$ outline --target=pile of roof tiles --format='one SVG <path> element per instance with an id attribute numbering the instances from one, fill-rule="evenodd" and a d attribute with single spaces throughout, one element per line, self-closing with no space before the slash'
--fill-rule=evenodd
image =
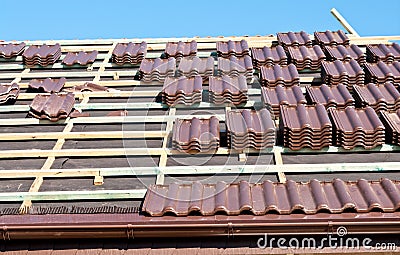
<path id="1" fill-rule="evenodd" d="M 252 58 L 254 67 L 258 69 L 262 66 L 264 65 L 273 66 L 274 64 L 278 64 L 282 66 L 284 66 L 288 64 L 288 59 L 286 53 L 284 49 L 281 45 L 279 45 L 275 47 L 268 47 L 266 46 L 262 48 L 251 48 Z"/>
<path id="2" fill-rule="evenodd" d="M 289 62 L 294 64 L 297 68 L 298 70 L 309 69 L 315 70 L 320 68 L 321 66 L 322 61 L 326 59 L 326 57 L 324 53 L 319 45 L 315 45 L 311 47 L 302 46 L 294 47 L 288 47 L 289 58 Z"/>
<path id="3" fill-rule="evenodd" d="M 320 32 L 314 32 L 314 38 L 317 44 L 321 45 L 321 46 L 325 45 L 332 46 L 342 45 L 346 46 L 350 44 L 350 40 L 347 36 L 342 30 L 334 31 L 326 30 L 328 31 Z"/>
<path id="4" fill-rule="evenodd" d="M 16 100 L 19 94 L 20 89 L 18 84 L 16 83 L 8 83 L 10 84 L 4 83 L 0 83 L 0 104 L 5 104 Z"/>
<path id="5" fill-rule="evenodd" d="M 315 104 L 319 103 L 325 106 L 326 109 L 331 108 L 345 109 L 348 106 L 353 106 L 355 102 L 354 99 L 345 85 L 341 84 L 334 86 L 328 86 L 325 84 L 318 86 L 310 86 L 306 87 L 306 98 L 311 104 Z"/>
<path id="6" fill-rule="evenodd" d="M 365 66 L 366 79 L 368 82 L 377 83 L 386 83 L 384 82 L 400 83 L 400 62 L 396 61 L 390 64 L 387 64 L 381 61 L 376 62 L 378 63 L 367 63 Z"/>
<path id="7" fill-rule="evenodd" d="M 237 105 L 247 102 L 248 98 L 247 90 L 248 91 L 246 79 L 243 75 L 236 77 L 232 77 L 225 75 L 221 77 L 209 77 L 209 88 L 210 102 L 216 104 L 222 104 L 227 103 Z"/>
<path id="8" fill-rule="evenodd" d="M 356 101 L 361 107 L 368 106 L 372 107 L 376 112 L 382 111 L 394 111 L 400 108 L 400 93 L 392 83 L 378 84 L 370 83 L 364 86 L 354 86 L 354 97 Z"/>
<path id="9" fill-rule="evenodd" d="M 345 61 L 349 61 L 352 59 L 356 60 L 359 64 L 361 66 L 365 64 L 366 62 L 366 56 L 364 52 L 356 45 L 354 44 L 350 44 L 352 45 L 345 46 L 341 45 L 333 46 L 324 46 L 324 50 L 327 57 L 327 60 L 331 61 L 338 60 Z"/>
<path id="10" fill-rule="evenodd" d="M 218 60 L 217 70 L 219 75 L 223 75 L 236 76 L 243 75 L 248 79 L 252 79 L 253 77 L 253 69 L 252 60 L 250 56 L 246 55 L 243 57 L 230 56 L 229 58 L 225 58 L 219 57 Z"/>
<path id="11" fill-rule="evenodd" d="M 396 111 L 392 113 L 386 112 L 381 112 L 382 120 L 383 123 L 385 127 L 386 135 L 386 141 L 391 144 L 400 145 L 400 110 Z"/>
<path id="12" fill-rule="evenodd" d="M 389 64 L 395 61 L 400 61 L 400 45 L 396 43 L 393 43 L 389 45 L 386 44 L 368 45 L 367 44 L 366 51 L 367 58 L 369 62 L 375 62 L 382 61 Z"/>
<path id="13" fill-rule="evenodd" d="M 34 92 L 45 92 L 49 93 L 54 92 L 60 92 L 65 84 L 66 80 L 65 78 L 55 79 L 49 78 L 45 78 L 47 79 L 33 79 L 29 82 L 28 86 L 29 90 L 33 91 Z"/>
<path id="14" fill-rule="evenodd" d="M 196 56 L 197 52 L 197 43 L 194 39 L 190 42 L 181 42 L 183 41 L 175 42 L 168 42 L 166 45 L 165 52 L 165 56 L 166 58 L 173 57 L 177 59 L 181 59 L 183 57 L 191 57 Z"/>
<path id="15" fill-rule="evenodd" d="M 274 146 L 276 138 L 276 129 L 272 117 L 267 109 L 263 109 L 259 111 L 246 109 L 242 109 L 240 110 L 235 110 L 227 111 L 226 116 L 227 136 L 228 146 L 237 150 L 243 150 L 247 148 L 251 148 L 259 150 Z"/>
<path id="16" fill-rule="evenodd" d="M 7 44 L 0 44 L 0 57 L 7 59 L 13 58 L 18 56 L 19 55 L 23 52 L 26 45 L 26 44 L 22 42 L 23 43 L 15 44 L 11 43 Z"/>
<path id="17" fill-rule="evenodd" d="M 357 109 L 353 107 L 348 107 L 343 110 L 334 109 L 332 108 L 328 110 L 334 126 L 335 134 L 335 141 L 336 145 L 341 146 L 346 149 L 352 149 L 357 146 L 361 146 L 365 149 L 371 149 L 377 146 L 384 144 L 385 140 L 385 128 L 375 111 L 370 107 L 366 107 L 361 109 Z"/>
<path id="18" fill-rule="evenodd" d="M 182 75 L 187 77 L 191 77 L 199 75 L 205 80 L 209 77 L 213 75 L 214 71 L 214 58 L 212 57 L 204 58 L 200 58 L 196 56 L 191 58 L 186 57 L 182 58 L 180 62 L 178 67 L 177 72 L 178 75 Z"/>
<path id="19" fill-rule="evenodd" d="M 162 91 L 162 101 L 169 106 L 179 104 L 190 105 L 201 102 L 202 98 L 202 78 L 199 76 L 195 76 L 190 78 L 184 77 L 174 78 L 176 77 L 169 77 L 165 80 L 164 85 Z"/>
<path id="20" fill-rule="evenodd" d="M 217 117 L 213 116 L 209 118 L 204 118 L 200 119 L 196 117 L 189 119 L 176 119 L 173 128 L 172 142 L 173 148 L 178 150 L 184 152 L 192 154 L 201 152 L 214 151 L 218 149 L 220 141 L 220 130 L 219 121 Z"/>
<path id="21" fill-rule="evenodd" d="M 249 49 L 248 44 L 246 40 L 236 41 L 235 41 L 230 40 L 226 42 L 220 41 L 216 42 L 217 54 L 219 57 L 228 58 L 232 56 L 238 57 L 242 57 L 248 55 L 249 55 Z"/>
<path id="22" fill-rule="evenodd" d="M 93 50 L 95 51 L 84 52 L 86 51 L 74 52 L 68 52 L 64 59 L 63 58 L 62 64 L 69 66 L 71 66 L 75 64 L 83 65 L 87 65 L 95 62 L 98 52 L 97 50 Z"/>
<path id="23" fill-rule="evenodd" d="M 133 65 L 140 64 L 145 57 L 147 52 L 147 43 L 143 41 L 140 43 L 118 43 L 114 49 L 112 55 L 112 62 L 113 62 L 119 65 L 122 65 L 127 63 Z"/>
<path id="24" fill-rule="evenodd" d="M 289 66 L 272 65 L 274 66 L 261 66 L 260 71 L 261 85 L 269 87 L 273 87 L 279 85 L 288 86 L 292 86 L 299 85 L 300 83 L 300 79 L 297 68 L 292 64 L 287 65 Z"/>
<path id="25" fill-rule="evenodd" d="M 35 46 L 33 45 L 24 51 L 23 55 L 23 60 L 24 64 L 28 66 L 32 66 L 36 65 L 45 66 L 53 64 L 61 57 L 61 47 L 58 43 L 54 45 L 46 45 L 46 44 L 39 46 Z"/>
<path id="26" fill-rule="evenodd" d="M 175 75 L 176 65 L 176 59 L 171 57 L 172 58 L 164 59 L 159 58 L 153 59 L 143 59 L 140 66 L 139 71 L 139 77 L 142 81 L 146 82 L 155 81 L 162 81 L 162 82 L 169 76 L 173 76 Z"/>
<path id="27" fill-rule="evenodd" d="M 329 85 L 334 85 L 343 84 L 347 86 L 350 91 L 352 91 L 352 87 L 354 84 L 359 85 L 364 85 L 365 74 L 363 70 L 357 62 L 352 58 L 349 62 L 343 62 L 339 60 L 336 60 L 332 62 L 328 62 L 324 61 L 322 63 L 321 74 L 323 82 Z"/>
<path id="28" fill-rule="evenodd" d="M 47 119 L 51 121 L 57 121 L 60 119 L 64 119 L 68 117 L 72 110 L 75 102 L 75 97 L 73 93 L 61 94 L 57 94 L 53 93 L 51 94 L 37 94 L 31 103 L 30 108 L 29 115 L 33 116 L 39 119 Z"/>
<path id="29" fill-rule="evenodd" d="M 274 118 L 279 118 L 280 105 L 296 106 L 298 104 L 306 104 L 307 102 L 299 85 L 288 87 L 278 85 L 274 87 L 261 87 L 261 94 L 263 102 L 267 109 L 272 113 Z"/>
<path id="30" fill-rule="evenodd" d="M 280 130 L 283 134 L 283 145 L 293 150 L 299 150 L 308 147 L 315 150 L 319 150 L 324 147 L 332 145 L 332 125 L 325 107 L 321 104 L 317 104 L 314 106 L 306 106 L 301 104 L 296 106 L 289 106 L 283 105 L 281 106 Z"/>
<path id="31" fill-rule="evenodd" d="M 282 46 L 287 50 L 287 48 L 292 46 L 296 47 L 303 46 L 308 46 L 308 47 L 312 46 L 312 41 L 309 36 L 305 31 L 302 31 L 298 32 L 277 33 L 277 37 L 278 43 Z"/>

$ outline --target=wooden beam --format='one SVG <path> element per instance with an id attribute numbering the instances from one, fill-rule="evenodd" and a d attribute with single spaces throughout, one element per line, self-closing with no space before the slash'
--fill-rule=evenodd
<path id="1" fill-rule="evenodd" d="M 168 155 L 165 150 L 166 149 L 168 144 L 168 140 L 170 136 L 173 126 L 174 120 L 172 117 L 167 123 L 165 133 L 165 135 L 163 139 L 162 147 L 164 150 L 165 151 L 161 154 L 159 162 L 159 166 L 160 168 L 165 167 L 167 163 Z M 156 184 L 162 185 L 163 183 L 164 185 L 164 174 L 161 170 L 160 172 L 156 178 Z M 169 110 L 169 116 L 174 116 L 176 112 L 176 108 L 175 107 L 171 107 Z"/>
<path id="2" fill-rule="evenodd" d="M 341 24 L 349 33 L 355 36 L 359 37 L 359 35 L 356 31 L 346 20 L 335 8 L 332 8 L 330 11 L 331 13 Z"/>

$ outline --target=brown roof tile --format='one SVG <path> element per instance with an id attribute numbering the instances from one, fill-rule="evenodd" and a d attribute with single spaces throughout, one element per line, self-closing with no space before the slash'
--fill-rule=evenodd
<path id="1" fill-rule="evenodd" d="M 82 85 L 77 85 L 70 88 L 64 89 L 64 91 L 75 92 L 83 92 L 88 91 L 92 92 L 101 91 L 108 91 L 112 90 L 107 87 L 96 84 L 90 82 L 86 82 Z"/>
<path id="2" fill-rule="evenodd" d="M 208 77 L 213 75 L 214 71 L 214 58 L 212 57 L 205 58 L 193 57 L 185 57 L 183 58 L 182 58 L 179 64 L 177 72 L 179 75 L 183 75 L 188 77 L 192 77 L 198 75 L 199 75 L 204 79 L 208 79 Z"/>
<path id="3" fill-rule="evenodd" d="M 197 53 L 197 43 L 194 39 L 190 42 L 181 42 L 183 41 L 175 42 L 167 42 L 165 50 L 165 54 L 168 59 L 168 57 L 181 58 L 187 56 L 195 56 Z"/>
<path id="4" fill-rule="evenodd" d="M 40 119 L 48 119 L 51 121 L 58 121 L 59 119 L 66 118 L 71 112 L 75 102 L 75 98 L 73 93 L 61 94 L 56 94 L 37 94 L 30 105 L 30 109 L 29 113 L 33 116 Z"/>
<path id="5" fill-rule="evenodd" d="M 64 65 L 71 66 L 75 64 L 83 65 L 87 65 L 95 62 L 98 52 L 97 50 L 93 50 L 95 51 L 86 52 L 82 51 L 78 52 L 68 52 L 62 62 Z"/>
<path id="6" fill-rule="evenodd" d="M 231 103 L 236 105 L 247 102 L 248 98 L 247 93 L 248 89 L 246 79 L 242 74 L 236 77 L 232 77 L 225 75 L 221 77 L 209 77 L 209 83 L 210 101 L 215 104 Z"/>
<path id="7" fill-rule="evenodd" d="M 396 61 L 390 64 L 387 64 L 381 61 L 380 61 L 376 63 L 367 63 L 365 66 L 366 79 L 368 82 L 377 83 L 386 83 L 384 82 L 400 83 L 400 62 Z"/>
<path id="8" fill-rule="evenodd" d="M 276 183 L 269 181 L 254 184 L 243 181 L 236 183 L 219 182 L 215 184 L 203 184 L 199 182 L 188 184 L 151 185 L 146 195 L 142 210 L 150 216 L 161 216 L 170 213 L 180 216 L 187 216 L 194 213 L 205 215 L 214 215 L 221 212 L 230 215 L 238 215 L 250 212 L 255 215 L 264 215 L 269 213 L 290 214 L 301 212 L 305 214 L 316 214 L 321 212 L 342 213 L 347 210 L 353 210 L 359 213 L 364 213 L 378 209 L 384 212 L 394 212 L 400 208 L 400 182 L 387 179 L 382 179 L 378 181 L 368 181 L 363 179 L 353 182 L 338 179 L 322 182 L 314 179 L 307 183 L 295 182 L 290 180 L 285 183 Z"/>
<path id="9" fill-rule="evenodd" d="M 229 58 L 225 58 L 219 57 L 218 60 L 217 70 L 220 75 L 222 75 L 237 76 L 241 74 L 245 76 L 248 80 L 249 79 L 253 78 L 253 67 L 252 60 L 250 56 L 247 55 L 243 57 L 230 56 Z"/>
<path id="10" fill-rule="evenodd" d="M 260 68 L 260 66 L 265 65 L 269 65 L 271 66 L 275 64 L 280 64 L 278 65 L 284 66 L 288 64 L 288 59 L 284 49 L 281 45 L 278 45 L 274 47 L 268 47 L 266 46 L 262 48 L 251 48 L 252 57 L 255 68 Z"/>
<path id="11" fill-rule="evenodd" d="M 322 32 L 314 32 L 314 37 L 317 43 L 321 45 L 328 45 L 332 46 L 339 45 L 349 45 L 350 40 L 347 36 L 342 30 L 334 31 L 326 30 L 328 31 Z"/>
<path id="12" fill-rule="evenodd" d="M 19 90 L 19 85 L 16 83 L 8 84 L 4 83 L 0 83 L 0 104 L 4 104 L 14 100 L 14 102 L 17 98 L 19 94 L 20 88 Z"/>
<path id="13" fill-rule="evenodd" d="M 298 70 L 309 69 L 315 70 L 320 68 L 321 66 L 321 62 L 326 59 L 326 57 L 321 48 L 319 45 L 315 45 L 312 47 L 301 46 L 297 47 L 288 47 L 289 58 L 289 62 L 294 64 L 297 68 Z"/>
<path id="14" fill-rule="evenodd" d="M 249 55 L 249 49 L 247 41 L 243 39 L 244 40 L 238 41 L 234 41 L 230 40 L 226 42 L 220 41 L 216 42 L 217 52 L 218 56 L 226 58 L 228 58 L 231 56 L 241 57 L 247 55 Z"/>
<path id="15" fill-rule="evenodd" d="M 388 82 L 384 84 L 376 84 L 370 83 L 364 86 L 360 86 L 354 85 L 354 96 L 359 105 L 364 106 L 370 106 L 377 112 L 382 110 L 386 111 L 387 110 L 392 111 L 400 109 L 400 93 L 393 84 Z"/>
<path id="16" fill-rule="evenodd" d="M 306 87 L 306 97 L 309 102 L 313 104 L 317 104 L 318 103 L 322 104 L 327 108 L 333 107 L 334 108 L 343 108 L 354 105 L 355 101 L 349 91 L 345 85 L 341 84 L 334 86 L 328 86 L 324 84 L 318 86 L 310 86 Z"/>
<path id="17" fill-rule="evenodd" d="M 346 149 L 351 149 L 357 146 L 361 146 L 366 149 L 370 149 L 385 143 L 385 128 L 375 111 L 370 107 L 366 107 L 362 109 L 356 109 L 350 106 L 342 110 L 334 109 L 332 108 L 328 110 L 333 122 L 336 138 L 335 136 L 336 145 L 344 147 Z"/>
<path id="18" fill-rule="evenodd" d="M 175 58 L 170 57 L 172 58 L 164 59 L 159 58 L 153 59 L 144 59 L 141 63 L 139 70 L 139 77 L 144 81 L 153 81 L 157 80 L 160 81 L 164 81 L 167 76 L 174 76 L 176 68 L 176 62 Z"/>
<path id="19" fill-rule="evenodd" d="M 352 59 L 347 62 L 343 62 L 339 60 L 335 60 L 334 62 L 328 62 L 324 61 L 322 62 L 321 75 L 324 82 L 328 85 L 333 85 L 342 84 L 347 85 L 351 92 L 353 84 L 362 85 L 364 84 L 365 73 L 358 63 Z"/>
<path id="20" fill-rule="evenodd" d="M 65 78 L 55 79 L 49 78 L 45 78 L 47 79 L 32 79 L 29 83 L 29 88 L 35 91 L 46 92 L 50 93 L 51 92 L 60 92 L 65 84 L 66 80 Z"/>
<path id="21" fill-rule="evenodd" d="M 398 111 L 392 113 L 386 112 L 381 112 L 382 119 L 381 117 L 381 119 L 385 127 L 386 135 L 386 141 L 391 144 L 400 145 L 400 110 L 396 110 Z"/>
<path id="22" fill-rule="evenodd" d="M 274 146 L 276 138 L 276 132 L 275 125 L 270 113 L 267 109 L 261 109 L 260 111 L 245 109 L 235 110 L 227 111 L 226 116 L 227 135 L 228 145 L 229 146 L 237 150 L 242 150 L 246 148 L 261 149 Z"/>
<path id="23" fill-rule="evenodd" d="M 28 66 L 32 66 L 36 65 L 45 66 L 53 64 L 61 57 L 61 47 L 58 43 L 54 45 L 49 45 L 43 44 L 45 45 L 37 46 L 33 45 L 26 49 L 23 54 L 23 60 L 24 64 Z"/>
<path id="24" fill-rule="evenodd" d="M 383 44 L 371 45 L 367 45 L 366 49 L 366 53 L 368 61 L 371 62 L 375 62 L 382 61 L 389 64 L 395 61 L 400 61 L 400 45 L 396 43 L 391 43 L 393 44 Z"/>
<path id="25" fill-rule="evenodd" d="M 285 49 L 289 46 L 302 46 L 300 45 L 311 46 L 312 42 L 308 34 L 304 31 L 300 31 L 300 32 L 277 33 L 277 35 L 278 43 L 284 47 Z"/>
<path id="26" fill-rule="evenodd" d="M 172 143 L 174 148 L 181 151 L 189 153 L 196 153 L 200 152 L 216 150 L 219 146 L 220 136 L 220 131 L 219 122 L 218 118 L 213 116 L 210 118 L 204 118 L 200 119 L 196 117 L 189 119 L 176 119 L 173 128 Z"/>
<path id="27" fill-rule="evenodd" d="M 360 65 L 364 65 L 366 62 L 366 56 L 364 52 L 356 45 L 354 44 L 350 44 L 352 45 L 345 46 L 341 45 L 333 46 L 327 46 L 329 45 L 324 46 L 324 49 L 328 60 L 333 61 L 335 60 L 348 61 L 352 59 L 356 60 Z"/>
<path id="28" fill-rule="evenodd" d="M 279 85 L 288 86 L 300 85 L 300 80 L 299 75 L 297 69 L 293 64 L 289 64 L 288 66 L 282 66 L 278 65 L 270 66 L 263 66 L 260 68 L 261 84 L 264 86 L 271 87 Z"/>
<path id="29" fill-rule="evenodd" d="M 198 75 L 190 78 L 184 77 L 174 78 L 176 77 L 169 77 L 165 80 L 164 85 L 162 91 L 162 96 L 163 102 L 169 105 L 181 104 L 190 105 L 201 102 L 202 98 L 202 80 L 201 76 Z"/>
<path id="30" fill-rule="evenodd" d="M 22 42 L 23 43 L 15 44 L 11 43 L 7 44 L 0 44 L 0 57 L 8 59 L 15 57 L 19 55 L 24 51 L 26 44 Z"/>
<path id="31" fill-rule="evenodd" d="M 267 108 L 273 112 L 274 118 L 279 118 L 280 105 L 287 105 L 294 106 L 298 104 L 306 104 L 307 102 L 299 85 L 289 87 L 285 87 L 280 85 L 273 87 L 262 87 L 262 99 Z"/>
<path id="32" fill-rule="evenodd" d="M 127 63 L 132 64 L 139 64 L 143 60 L 146 55 L 147 51 L 147 43 L 143 41 L 140 43 L 118 43 L 114 49 L 112 55 L 112 61 L 117 64 L 122 65 Z"/>

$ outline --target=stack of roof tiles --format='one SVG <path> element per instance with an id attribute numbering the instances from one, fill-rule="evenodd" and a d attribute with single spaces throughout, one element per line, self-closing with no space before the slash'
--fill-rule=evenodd
<path id="1" fill-rule="evenodd" d="M 24 51 L 23 56 L 23 60 L 24 64 L 28 66 L 32 66 L 36 65 L 45 66 L 53 64 L 61 57 L 61 47 L 58 43 L 54 45 L 46 45 L 46 44 L 39 46 L 35 46 L 33 45 Z"/>
<path id="2" fill-rule="evenodd" d="M 164 59 L 159 58 L 153 59 L 144 59 L 141 63 L 139 70 L 139 78 L 143 81 L 147 82 L 154 81 L 163 81 L 169 76 L 173 76 L 175 75 L 176 65 L 176 59 L 171 57 L 172 58 Z"/>
<path id="3" fill-rule="evenodd" d="M 361 66 L 365 64 L 366 62 L 366 56 L 364 52 L 356 45 L 354 44 L 350 44 L 352 45 L 345 46 L 341 45 L 333 46 L 324 46 L 325 53 L 329 61 L 339 60 L 344 61 L 349 61 L 352 59 L 356 60 L 359 64 Z"/>
<path id="4" fill-rule="evenodd" d="M 227 111 L 226 116 L 227 136 L 228 146 L 237 150 L 242 150 L 247 148 L 251 148 L 259 150 L 275 146 L 276 132 L 274 122 L 268 110 L 265 108 L 259 111 L 246 109 Z"/>
<path id="5" fill-rule="evenodd" d="M 179 104 L 192 105 L 192 104 L 201 102 L 202 98 L 202 78 L 199 76 L 195 76 L 190 78 L 184 77 L 174 78 L 176 77 L 169 77 L 165 80 L 164 85 L 162 91 L 162 98 L 163 102 L 169 106 Z"/>
<path id="6" fill-rule="evenodd" d="M 382 111 L 394 111 L 400 108 L 400 93 L 393 84 L 388 82 L 384 84 L 376 84 L 370 83 L 364 86 L 354 86 L 354 96 L 359 105 L 364 106 L 370 106 L 377 112 Z"/>
<path id="7" fill-rule="evenodd" d="M 381 112 L 382 119 L 383 125 L 384 123 L 386 134 L 386 142 L 397 145 L 400 145 L 400 110 L 396 111 L 392 113 L 386 112 Z"/>
<path id="8" fill-rule="evenodd" d="M 147 52 L 147 43 L 143 41 L 140 43 L 118 43 L 114 49 L 112 55 L 112 61 L 117 64 L 120 65 L 126 64 L 126 63 L 134 65 L 136 64 L 140 64 L 145 57 Z"/>
<path id="9" fill-rule="evenodd" d="M 0 57 L 7 59 L 13 58 L 19 55 L 24 51 L 26 45 L 23 41 L 22 43 L 16 44 L 8 43 L 10 44 L 0 44 Z"/>
<path id="10" fill-rule="evenodd" d="M 280 130 L 283 134 L 283 145 L 293 150 L 299 150 L 306 147 L 317 150 L 321 149 L 324 147 L 332 145 L 332 125 L 329 119 L 329 117 L 325 108 L 321 103 L 314 106 L 306 106 L 301 104 L 296 106 L 291 106 L 281 105 Z"/>
<path id="11" fill-rule="evenodd" d="M 60 119 L 67 118 L 71 112 L 73 108 L 75 102 L 75 98 L 73 93 L 61 94 L 57 94 L 54 93 L 50 94 L 37 94 L 33 100 L 30 106 L 29 114 L 39 119 L 47 119 L 51 121 L 57 121 Z"/>
<path id="12" fill-rule="evenodd" d="M 362 109 L 357 109 L 353 107 L 348 107 L 343 110 L 334 109 L 332 108 L 328 110 L 334 126 L 335 140 L 336 145 L 341 146 L 346 149 L 352 149 L 357 146 L 361 146 L 365 149 L 371 149 L 377 146 L 384 144 L 385 140 L 385 128 L 375 111 L 370 107 L 366 107 Z"/>
<path id="13" fill-rule="evenodd" d="M 368 61 L 371 62 L 375 62 L 382 61 L 389 64 L 395 61 L 400 61 L 400 45 L 396 43 L 393 43 L 389 45 L 385 44 L 369 45 L 367 45 L 366 52 Z"/>
<path id="14" fill-rule="evenodd" d="M 350 91 L 352 91 L 352 86 L 355 84 L 360 85 L 364 85 L 365 74 L 363 70 L 357 62 L 353 59 L 347 62 L 343 62 L 339 60 L 336 60 L 332 62 L 328 62 L 322 61 L 322 73 L 321 75 L 324 83 L 328 85 L 334 85 L 343 84 L 347 86 Z"/>
<path id="15" fill-rule="evenodd" d="M 166 58 L 173 57 L 177 59 L 181 59 L 183 57 L 196 56 L 197 52 L 197 43 L 194 39 L 190 42 L 181 42 L 183 41 L 175 42 L 169 42 L 166 44 L 165 53 Z"/>
<path id="16" fill-rule="evenodd" d="M 237 105 L 247 102 L 248 98 L 247 91 L 248 91 L 246 79 L 243 75 L 236 77 L 232 77 L 225 75 L 221 77 L 209 77 L 209 86 L 210 102 L 216 104 L 222 104 L 227 103 Z"/>
<path id="17" fill-rule="evenodd" d="M 264 103 L 268 110 L 272 112 L 275 119 L 279 117 L 280 106 L 283 105 L 295 106 L 298 104 L 306 104 L 307 102 L 303 94 L 301 89 L 298 85 L 290 87 L 285 87 L 280 85 L 273 87 L 262 87 L 262 99 Z"/>
<path id="18" fill-rule="evenodd" d="M 262 66 L 260 69 L 261 80 L 261 84 L 264 86 L 271 87 L 279 85 L 288 86 L 300 85 L 300 80 L 299 76 L 298 71 L 295 65 L 291 64 L 287 65 L 289 66 L 272 65 L 274 66 Z"/>
<path id="19" fill-rule="evenodd" d="M 342 30 L 334 31 L 326 30 L 328 31 L 320 32 L 314 32 L 314 38 L 317 44 L 321 45 L 321 46 L 325 45 L 334 46 L 341 45 L 345 45 L 343 46 L 349 45 L 350 41 L 350 40 L 347 36 Z"/>
<path id="20" fill-rule="evenodd" d="M 309 69 L 315 70 L 320 68 L 321 66 L 321 62 L 327 58 L 319 45 L 315 45 L 311 47 L 302 46 L 296 47 L 288 47 L 289 58 L 289 62 L 294 64 L 297 68 L 298 70 Z"/>
<path id="21" fill-rule="evenodd" d="M 334 86 L 328 86 L 325 84 L 318 86 L 310 86 L 306 87 L 306 98 L 311 104 L 315 104 L 319 103 L 325 106 L 326 109 L 333 107 L 334 108 L 343 109 L 349 106 L 354 106 L 355 101 L 349 91 L 345 85 L 341 84 Z"/>
<path id="22" fill-rule="evenodd" d="M 296 47 L 304 45 L 305 46 L 312 46 L 312 41 L 309 36 L 305 31 L 302 31 L 298 32 L 277 33 L 277 37 L 278 43 L 286 49 L 291 46 L 296 46 Z"/>
<path id="23" fill-rule="evenodd" d="M 266 46 L 262 48 L 251 48 L 252 58 L 254 67 L 258 69 L 263 65 L 267 65 L 271 66 L 275 64 L 280 64 L 278 65 L 284 66 L 288 64 L 288 59 L 286 53 L 284 49 L 281 45 L 277 45 L 276 47 L 268 47 Z"/>
<path id="24" fill-rule="evenodd" d="M 223 75 L 236 76 L 243 75 L 248 79 L 252 79 L 253 77 L 253 69 L 252 60 L 250 56 L 246 55 L 242 57 L 230 56 L 229 58 L 225 58 L 219 57 L 218 60 L 217 70 L 219 75 Z"/>
<path id="25" fill-rule="evenodd" d="M 243 39 L 244 40 L 238 41 L 234 41 L 230 40 L 226 42 L 220 41 L 219 40 L 216 44 L 217 51 L 217 54 L 219 57 L 228 58 L 232 56 L 241 57 L 248 55 L 249 55 L 249 49 L 247 41 Z"/>
<path id="26" fill-rule="evenodd" d="M 179 64 L 177 72 L 178 75 L 182 75 L 187 77 L 191 77 L 199 75 L 204 79 L 202 80 L 208 79 L 208 77 L 212 76 L 214 72 L 214 58 L 212 57 L 204 58 L 200 58 L 196 56 L 194 57 L 190 57 L 192 58 L 186 57 L 182 58 Z"/>
<path id="27" fill-rule="evenodd" d="M 4 104 L 16 100 L 19 94 L 20 88 L 19 90 L 19 85 L 16 83 L 10 83 L 8 84 L 4 83 L 0 83 L 0 104 Z"/>
<path id="28" fill-rule="evenodd" d="M 200 119 L 196 117 L 189 119 L 176 119 L 173 128 L 172 142 L 173 148 L 183 152 L 190 153 L 190 154 L 209 151 L 217 150 L 219 146 L 220 140 L 220 132 L 219 121 L 217 117 L 213 116 L 212 117 Z"/>
<path id="29" fill-rule="evenodd" d="M 86 51 L 74 52 L 68 52 L 64 59 L 63 58 L 62 64 L 69 66 L 71 66 L 75 64 L 83 65 L 87 65 L 95 62 L 98 52 L 97 50 L 93 50 L 95 51 L 84 52 Z"/>
<path id="30" fill-rule="evenodd" d="M 29 82 L 28 87 L 31 90 L 35 92 L 49 92 L 47 93 L 56 92 L 60 92 L 65 84 L 66 80 L 65 78 L 55 79 L 49 78 L 45 78 L 47 79 L 33 79 Z"/>
<path id="31" fill-rule="evenodd" d="M 381 61 L 376 62 L 378 63 L 367 63 L 365 66 L 366 80 L 373 83 L 386 83 L 384 82 L 400 83 L 400 62 L 396 61 L 390 64 L 387 64 Z"/>

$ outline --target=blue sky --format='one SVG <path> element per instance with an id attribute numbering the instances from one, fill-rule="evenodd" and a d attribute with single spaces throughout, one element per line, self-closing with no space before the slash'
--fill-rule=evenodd
<path id="1" fill-rule="evenodd" d="M 400 35 L 400 1 L 396 0 L 386 1 L 374 1 L 370 0 L 358 1 L 351 0 L 343 1 L 324 0 L 314 1 L 290 1 L 286 0 L 272 1 L 211 1 L 207 0 L 193 1 L 106 1 L 78 0 L 61 1 L 57 4 L 53 1 L 2 1 L 1 5 L 2 13 L 2 24 L 0 30 L 0 40 L 72 39 L 123 38 L 168 37 L 234 35 L 260 35 L 273 34 L 277 32 L 296 31 L 304 30 L 310 33 L 317 31 L 342 29 L 341 24 L 330 14 L 330 10 L 333 6 L 341 13 L 360 35 L 364 36 L 373 35 Z"/>

